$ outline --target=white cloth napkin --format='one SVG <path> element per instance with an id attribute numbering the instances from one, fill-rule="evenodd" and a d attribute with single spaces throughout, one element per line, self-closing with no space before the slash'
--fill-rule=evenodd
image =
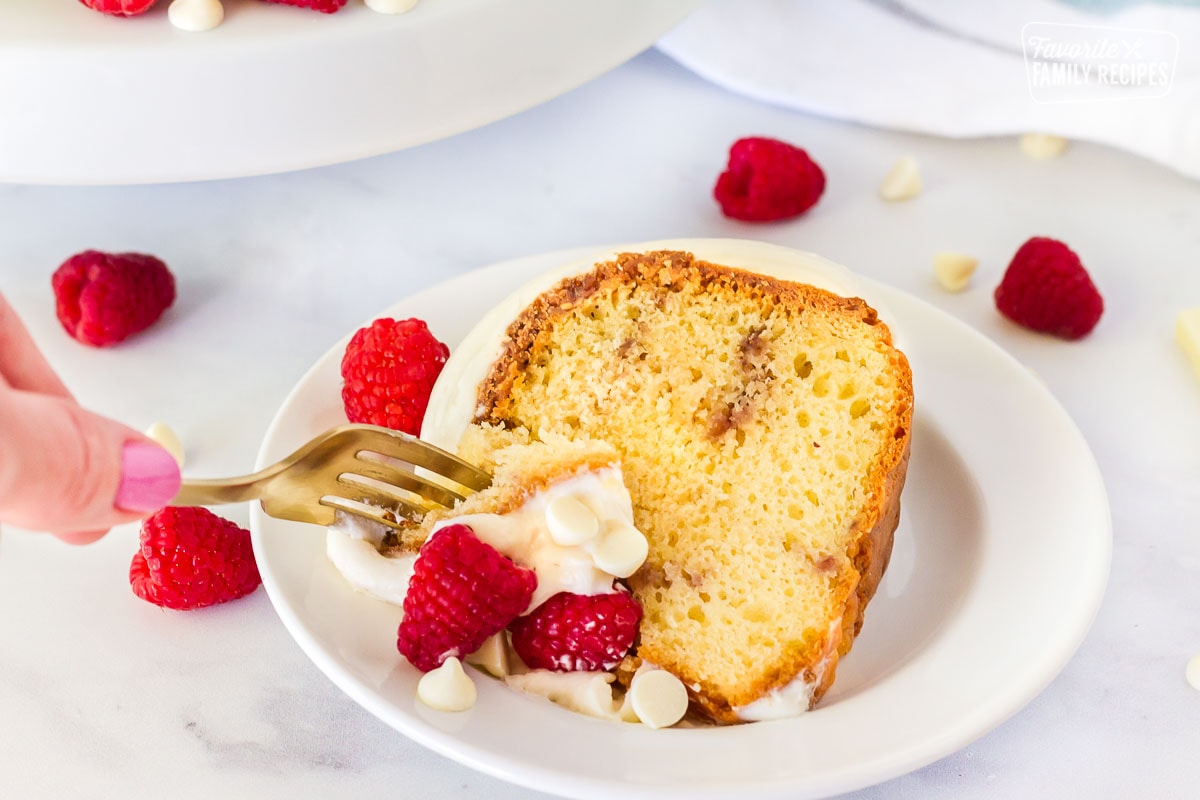
<path id="1" fill-rule="evenodd" d="M 1156 161 L 1193 177 L 1200 177 L 1200 6 L 1193 0 L 1175 0 L 1173 4 L 1131 3 L 1121 0 L 1004 0 L 728 0 L 703 7 L 658 44 L 663 51 L 700 75 L 731 90 L 770 103 L 875 126 L 954 137 L 968 137 L 1039 132 L 1112 145 Z M 1124 83 L 1134 68 L 1147 71 L 1134 87 Z"/>

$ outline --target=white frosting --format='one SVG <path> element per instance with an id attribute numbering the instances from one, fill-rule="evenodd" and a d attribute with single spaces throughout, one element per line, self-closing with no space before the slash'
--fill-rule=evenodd
<path id="1" fill-rule="evenodd" d="M 465 711 L 474 706 L 477 698 L 477 690 L 472 680 L 465 672 L 458 658 L 451 656 L 438 667 L 424 674 L 418 682 L 417 697 L 423 703 L 434 710 L 453 712 Z"/>
<path id="2" fill-rule="evenodd" d="M 326 541 L 327 557 L 347 581 L 355 588 L 381 600 L 401 606 L 408 587 L 416 558 L 415 554 L 393 557 L 384 556 L 377 549 L 387 528 L 354 515 L 339 514 L 334 524 L 327 528 Z"/>
<path id="3" fill-rule="evenodd" d="M 537 574 L 538 582 L 526 614 L 560 591 L 588 595 L 614 592 L 613 577 L 625 577 L 635 571 L 646 558 L 648 543 L 634 525 L 631 499 L 618 467 L 607 467 L 563 479 L 535 494 L 519 508 L 503 515 L 486 513 L 462 515 L 439 521 L 429 536 L 452 524 L 466 524 L 480 540 Z M 377 549 L 388 529 L 384 526 L 354 515 L 340 514 L 327 531 L 326 555 L 353 587 L 393 604 L 402 605 L 417 555 L 385 557 Z M 597 528 L 606 532 L 575 545 L 560 545 L 551 534 L 547 511 L 568 499 L 595 517 Z"/>
<path id="4" fill-rule="evenodd" d="M 537 587 L 527 610 L 532 610 L 555 594 L 562 592 L 589 595 L 613 592 L 614 573 L 605 570 L 593 555 L 596 545 L 604 541 L 603 537 L 568 546 L 557 543 L 551 534 L 547 521 L 547 510 L 561 498 L 568 497 L 581 502 L 604 526 L 633 527 L 632 503 L 618 468 L 608 467 L 564 479 L 537 493 L 519 508 L 506 514 L 467 514 L 440 521 L 431 535 L 450 524 L 464 524 L 471 528 L 477 537 L 521 565 L 534 570 L 537 575 Z"/>
<path id="5" fill-rule="evenodd" d="M 811 681 L 806 681 L 802 674 L 784 686 L 772 690 L 762 697 L 749 704 L 733 708 L 735 715 L 742 721 L 761 721 L 793 717 L 808 711 L 812 704 L 814 692 L 819 682 L 819 675 Z M 824 662 L 819 671 L 823 675 Z"/>
<path id="6" fill-rule="evenodd" d="M 752 703 L 732 708 L 734 714 L 742 721 L 761 721 L 793 717 L 808 711 L 812 705 L 816 689 L 820 684 L 831 664 L 836 663 L 838 645 L 841 639 L 842 624 L 840 620 L 831 627 L 825 645 L 823 657 L 814 665 L 810 679 L 806 679 L 802 672 L 786 685 L 773 689 Z"/>
<path id="7" fill-rule="evenodd" d="M 379 13 L 390 14 L 402 14 L 408 12 L 418 4 L 419 0 L 365 0 L 365 3 L 368 8 Z"/>
<path id="8" fill-rule="evenodd" d="M 190 32 L 202 32 L 210 30 L 220 25 L 224 17 L 224 10 L 221 0 L 173 0 L 168 9 L 168 18 L 171 24 L 179 29 Z"/>
<path id="9" fill-rule="evenodd" d="M 502 300 L 480 320 L 451 354 L 434 386 L 422 428 L 422 438 L 444 449 L 455 451 L 463 432 L 476 415 L 477 389 L 504 348 L 508 324 L 539 295 L 565 278 L 589 271 L 596 263 L 611 260 L 619 253 L 659 250 L 685 250 L 704 260 L 791 281 L 809 284 L 843 296 L 862 296 L 886 322 L 890 317 L 869 285 L 845 268 L 814 254 L 760 242 L 734 239 L 679 239 L 628 244 L 598 252 L 533 279 Z M 900 338 L 896 329 L 892 327 L 894 338 Z"/>

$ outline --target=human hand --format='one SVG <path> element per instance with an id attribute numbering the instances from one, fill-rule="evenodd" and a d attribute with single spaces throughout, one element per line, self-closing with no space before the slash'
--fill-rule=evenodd
<path id="1" fill-rule="evenodd" d="M 145 436 L 115 421 L 90 412 L 79 406 L 46 360 L 5 298 L 0 294 L 0 521 L 27 529 L 48 531 L 64 541 L 81 545 L 101 538 L 113 525 L 134 521 L 167 504 L 176 495 L 181 481 L 178 465 L 169 453 Z"/>

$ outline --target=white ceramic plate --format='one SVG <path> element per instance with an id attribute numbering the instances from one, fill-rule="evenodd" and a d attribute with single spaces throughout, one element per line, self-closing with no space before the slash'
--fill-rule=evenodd
<path id="1" fill-rule="evenodd" d="M 333 15 L 251 0 L 226 0 L 226 21 L 211 32 L 189 33 L 172 28 L 166 16 L 169 0 L 136 18 L 106 17 L 85 7 L 76 0 L 0 0 L 0 182 L 55 184 L 125 184 L 236 177 L 311 167 L 389 152 L 472 129 L 541 103 L 609 70 L 643 50 L 700 4 L 699 0 L 422 0 L 412 12 L 396 16 L 377 14 L 357 0 Z"/>
<path id="2" fill-rule="evenodd" d="M 408 737 L 470 767 L 540 790 L 572 797 L 819 798 L 870 785 L 921 767 L 970 743 L 1020 709 L 1049 683 L 1069 659 L 1089 628 L 1106 583 L 1111 552 L 1110 516 L 1100 473 L 1079 431 L 1045 388 L 1008 355 L 964 324 L 899 291 L 871 284 L 872 293 L 883 298 L 912 365 L 917 400 L 911 460 L 893 558 L 853 650 L 840 666 L 838 680 L 818 709 L 794 719 L 724 728 L 656 731 L 579 716 L 480 676 L 478 704 L 462 715 L 432 712 L 415 701 L 416 672 L 394 650 L 399 610 L 351 591 L 324 558 L 324 530 L 270 519 L 255 507 L 250 520 L 254 545 L 266 590 L 290 633 L 323 672 L 365 708 Z M 386 309 L 390 316 L 422 316 L 453 348 L 494 301 L 538 274 L 587 254 L 573 251 L 503 263 L 449 281 Z M 266 436 L 258 462 L 271 462 L 313 435 L 343 420 L 338 369 L 344 340 L 314 365 L 285 402 Z"/>

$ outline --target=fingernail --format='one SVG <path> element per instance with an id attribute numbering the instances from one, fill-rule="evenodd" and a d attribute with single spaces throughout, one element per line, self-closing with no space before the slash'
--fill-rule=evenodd
<path id="1" fill-rule="evenodd" d="M 171 454 L 161 447 L 140 442 L 128 442 L 122 450 L 122 478 L 116 494 L 114 505 L 121 510 L 139 513 L 158 510 L 171 501 L 178 492 L 181 481 L 179 466 Z"/>

